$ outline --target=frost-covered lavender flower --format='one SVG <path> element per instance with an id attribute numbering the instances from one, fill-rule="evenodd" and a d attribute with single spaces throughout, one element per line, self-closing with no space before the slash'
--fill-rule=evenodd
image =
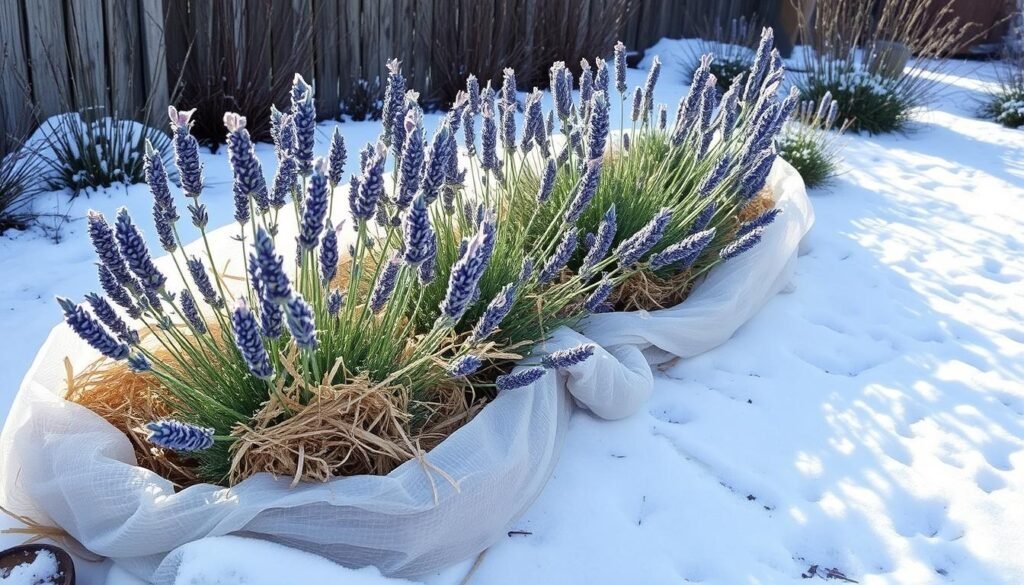
<path id="1" fill-rule="evenodd" d="M 462 119 L 462 125 L 464 140 L 464 145 L 468 156 L 473 157 L 476 153 L 475 117 L 474 111 L 468 107 L 463 110 Z"/>
<path id="2" fill-rule="evenodd" d="M 342 182 L 347 154 L 347 151 L 344 139 L 337 127 L 334 128 L 328 153 L 328 177 L 331 187 L 334 188 Z"/>
<path id="3" fill-rule="evenodd" d="M 497 376 L 495 383 L 497 391 L 511 390 L 527 386 L 535 382 L 545 375 L 546 369 L 539 367 L 534 367 L 514 373 Z"/>
<path id="4" fill-rule="evenodd" d="M 564 215 L 564 221 L 568 224 L 572 224 L 576 222 L 586 210 L 596 194 L 600 182 L 601 164 L 601 159 L 595 159 L 588 162 L 583 175 L 577 185 L 575 195 Z"/>
<path id="5" fill-rule="evenodd" d="M 298 164 L 299 170 L 304 176 L 312 171 L 315 140 L 316 113 L 314 103 L 313 88 L 305 82 L 300 74 L 296 73 L 293 84 L 292 95 L 292 121 L 295 133 L 293 154 Z"/>
<path id="6" fill-rule="evenodd" d="M 610 91 L 608 67 L 606 61 L 602 58 L 598 57 L 595 61 L 594 87 L 595 91 L 603 91 L 606 96 L 610 96 L 609 89 Z"/>
<path id="7" fill-rule="evenodd" d="M 111 359 L 118 360 L 127 358 L 130 352 L 128 345 L 115 339 L 100 323 L 81 306 L 66 298 L 56 297 L 65 315 L 65 321 L 72 330 L 84 341 L 103 355 Z"/>
<path id="8" fill-rule="evenodd" d="M 182 290 L 179 296 L 183 316 L 196 333 L 201 335 L 206 333 L 207 329 L 205 323 L 201 317 L 197 306 L 195 300 L 188 288 Z"/>
<path id="9" fill-rule="evenodd" d="M 524 153 L 528 153 L 534 144 L 540 145 L 547 140 L 544 131 L 544 124 L 542 107 L 543 93 L 536 89 L 527 97 L 524 109 L 524 130 L 521 142 L 521 147 Z"/>
<path id="10" fill-rule="evenodd" d="M 139 342 L 139 337 L 137 332 L 130 329 L 105 298 L 94 293 L 89 293 L 85 297 L 93 312 L 99 320 L 123 342 L 130 345 L 137 345 Z"/>
<path id="11" fill-rule="evenodd" d="M 428 204 L 432 203 L 437 197 L 449 171 L 450 158 L 456 156 L 454 136 L 446 121 L 436 131 L 425 157 L 423 173 L 419 187 Z"/>
<path id="12" fill-rule="evenodd" d="M 404 219 L 404 244 L 405 248 L 404 257 L 405 261 L 412 266 L 416 266 L 427 260 L 436 248 L 436 236 L 430 221 L 430 216 L 425 195 L 421 193 L 415 199 Z"/>
<path id="13" fill-rule="evenodd" d="M 476 292 L 478 285 L 493 252 L 495 233 L 495 220 L 492 213 L 487 212 L 476 233 L 466 241 L 466 249 L 452 267 L 445 297 L 441 304 L 442 316 L 455 324 L 463 316 Z"/>
<path id="14" fill-rule="evenodd" d="M 267 294 L 267 290 L 259 266 L 257 256 L 254 252 L 250 253 L 248 266 L 250 283 L 260 307 L 260 329 L 263 336 L 268 339 L 276 339 L 282 335 L 284 330 L 284 310 L 283 305 L 270 298 Z"/>
<path id="15" fill-rule="evenodd" d="M 457 359 L 450 364 L 447 369 L 447 373 L 450 378 L 458 378 L 470 375 L 476 372 L 482 366 L 482 360 L 477 356 L 471 354 L 467 354 Z"/>
<path id="16" fill-rule="evenodd" d="M 390 59 L 386 65 L 388 71 L 382 110 L 383 132 L 383 141 L 385 145 L 401 148 L 403 144 L 395 144 L 402 138 L 405 113 L 404 107 L 406 96 L 406 81 L 401 72 L 400 62 L 396 59 Z"/>
<path id="17" fill-rule="evenodd" d="M 295 159 L 289 156 L 285 156 L 280 161 L 273 180 L 273 185 L 269 200 L 269 205 L 275 209 L 281 209 L 287 204 L 286 197 L 293 194 L 292 190 L 295 185 L 298 171 L 298 167 Z"/>
<path id="18" fill-rule="evenodd" d="M 617 91 L 624 96 L 626 89 L 626 47 L 620 40 L 614 47 L 614 56 L 615 80 Z"/>
<path id="19" fill-rule="evenodd" d="M 517 280 L 504 286 L 490 302 L 476 324 L 471 335 L 470 340 L 474 342 L 482 342 L 491 336 L 511 310 L 517 297 L 519 286 L 521 281 Z"/>
<path id="20" fill-rule="evenodd" d="M 537 200 L 538 204 L 545 204 L 550 198 L 554 188 L 557 168 L 554 160 L 549 158 L 546 164 L 544 174 L 542 175 L 540 185 L 538 189 Z"/>
<path id="21" fill-rule="evenodd" d="M 545 368 L 552 369 L 565 369 L 579 364 L 587 360 L 593 355 L 595 348 L 595 344 L 581 344 L 570 348 L 556 351 L 542 357 L 541 363 Z"/>
<path id="22" fill-rule="evenodd" d="M 329 218 L 325 226 L 325 230 L 321 242 L 319 252 L 319 262 L 321 274 L 321 281 L 326 287 L 337 274 L 338 263 L 340 258 L 339 252 L 337 232 Z"/>
<path id="23" fill-rule="evenodd" d="M 742 97 L 743 103 L 750 103 L 753 98 L 757 97 L 764 76 L 769 64 L 774 44 L 774 38 L 773 29 L 769 27 L 763 28 L 757 51 L 746 84 Z"/>
<path id="24" fill-rule="evenodd" d="M 740 224 L 737 232 L 736 237 L 740 237 L 756 229 L 763 228 L 774 222 L 777 217 L 781 212 L 777 207 L 764 212 L 752 220 Z"/>
<path id="25" fill-rule="evenodd" d="M 118 283 L 135 292 L 140 292 L 132 287 L 136 281 L 131 276 L 128 266 L 118 248 L 114 230 L 107 222 L 104 216 L 98 212 L 90 210 L 87 215 L 87 227 L 89 236 L 100 263 L 112 273 Z"/>
<path id="26" fill-rule="evenodd" d="M 233 172 L 235 193 L 247 201 L 250 196 L 261 213 L 266 212 L 269 208 L 267 193 L 267 188 L 260 161 L 256 156 L 250 136 L 246 126 L 247 121 L 245 117 L 235 113 L 228 112 L 224 114 L 223 121 L 228 131 L 227 142 L 229 161 Z"/>
<path id="27" fill-rule="evenodd" d="M 770 149 L 763 151 L 743 176 L 740 183 L 740 198 L 744 200 L 748 200 L 755 196 L 765 185 L 772 166 L 777 155 L 772 147 Z"/>
<path id="28" fill-rule="evenodd" d="M 160 154 L 147 139 L 145 144 L 144 165 L 145 178 L 152 194 L 156 206 L 161 209 L 169 222 L 175 222 L 178 218 L 173 197 L 169 188 L 168 177 Z"/>
<path id="29" fill-rule="evenodd" d="M 198 198 L 203 188 L 203 167 L 199 159 L 198 142 L 190 133 L 191 125 L 191 117 L 196 110 L 179 111 L 171 105 L 168 109 L 173 136 L 172 145 L 174 153 L 175 163 L 179 173 L 179 178 L 183 190 L 188 197 Z"/>
<path id="30" fill-rule="evenodd" d="M 188 204 L 188 209 L 190 213 L 193 225 L 198 229 L 203 230 L 207 226 L 209 219 L 208 213 L 205 204 L 199 203 Z"/>
<path id="31" fill-rule="evenodd" d="M 436 257 L 436 244 L 432 241 L 432 247 L 429 255 L 427 259 L 419 265 L 417 273 L 419 283 L 424 286 L 431 283 L 435 279 Z"/>
<path id="32" fill-rule="evenodd" d="M 152 364 L 144 355 L 140 353 L 128 355 L 127 362 L 130 370 L 136 373 L 140 373 L 152 370 Z"/>
<path id="33" fill-rule="evenodd" d="M 359 186 L 354 193 L 354 197 L 350 197 L 351 212 L 356 222 L 357 229 L 358 223 L 373 218 L 380 200 L 384 192 L 383 172 L 386 152 L 383 147 L 379 147 L 368 163 L 359 182 Z"/>
<path id="34" fill-rule="evenodd" d="M 132 221 L 127 209 L 123 207 L 118 210 L 115 234 L 121 254 L 136 277 L 140 279 L 144 289 L 151 291 L 161 290 L 167 279 L 156 267 L 152 260 L 144 239 L 141 233 Z"/>
<path id="35" fill-rule="evenodd" d="M 378 279 L 371 294 L 369 306 L 374 315 L 380 312 L 391 297 L 396 287 L 401 263 L 399 256 L 396 253 L 385 266 Z"/>
<path id="36" fill-rule="evenodd" d="M 695 140 L 697 148 L 696 157 L 701 160 L 707 153 L 714 136 L 715 129 L 712 123 L 712 117 L 716 101 L 717 91 L 716 76 L 710 75 L 703 90 L 698 111 L 696 136 Z"/>
<path id="37" fill-rule="evenodd" d="M 253 244 L 255 259 L 254 263 L 258 266 L 267 298 L 276 303 L 285 303 L 292 295 L 292 287 L 283 266 L 284 259 L 276 251 L 272 238 L 262 227 L 258 227 Z"/>
<path id="38" fill-rule="evenodd" d="M 516 148 L 516 125 L 515 120 L 516 106 L 500 103 L 499 108 L 501 130 L 500 137 L 503 148 L 508 151 L 514 151 Z"/>
<path id="39" fill-rule="evenodd" d="M 578 229 L 574 226 L 567 229 L 558 245 L 541 270 L 538 276 L 538 283 L 543 284 L 553 281 L 558 276 L 568 263 L 572 256 L 575 252 L 578 245 Z"/>
<path id="40" fill-rule="evenodd" d="M 283 116 L 279 130 L 279 136 L 275 143 L 277 155 L 279 159 L 290 158 L 294 158 L 296 135 L 296 127 L 293 115 L 289 115 Z"/>
<path id="41" fill-rule="evenodd" d="M 332 289 L 327 298 L 327 310 L 329 315 L 336 318 L 344 304 L 344 294 L 337 289 Z"/>
<path id="42" fill-rule="evenodd" d="M 133 302 L 124 286 L 118 283 L 114 276 L 107 267 L 100 263 L 97 265 L 98 269 L 98 278 L 102 288 L 107 296 L 126 311 L 131 318 L 138 319 L 141 315 L 141 309 Z"/>
<path id="43" fill-rule="evenodd" d="M 631 122 L 639 122 L 642 115 L 643 99 L 643 93 L 642 88 L 638 86 L 634 90 L 632 98 L 631 117 Z"/>
<path id="44" fill-rule="evenodd" d="M 582 108 L 588 108 L 594 92 L 594 74 L 588 61 L 585 58 L 580 61 L 581 73 L 579 79 L 580 102 Z"/>
<path id="45" fill-rule="evenodd" d="M 680 101 L 678 106 L 671 136 L 672 144 L 676 146 L 681 145 L 693 129 L 693 121 L 696 117 L 702 92 L 711 74 L 711 67 L 712 57 L 709 53 L 701 57 L 699 66 L 695 69 L 689 91 Z"/>
<path id="46" fill-rule="evenodd" d="M 148 432 L 147 440 L 155 446 L 166 449 L 183 452 L 193 452 L 206 450 L 213 446 L 214 441 L 213 437 L 215 430 L 186 423 L 171 419 L 163 419 L 145 424 Z"/>
<path id="47" fill-rule="evenodd" d="M 605 304 L 613 289 L 613 283 L 605 273 L 594 291 L 585 299 L 584 304 L 585 311 L 593 313 L 601 312 Z"/>
<path id="48" fill-rule="evenodd" d="M 593 243 L 589 248 L 581 264 L 579 272 L 582 275 L 589 278 L 595 266 L 606 257 L 613 243 L 616 234 L 617 226 L 617 221 L 615 204 L 613 203 L 605 213 L 599 226 Z"/>
<path id="49" fill-rule="evenodd" d="M 475 115 L 480 112 L 480 87 L 478 78 L 475 75 L 471 74 L 467 77 L 466 84 L 466 91 L 469 111 L 470 111 Z"/>
<path id="50" fill-rule="evenodd" d="M 178 248 L 173 226 L 164 208 L 154 199 L 153 210 L 153 215 L 154 225 L 162 248 L 169 253 L 172 253 Z"/>
<path id="51" fill-rule="evenodd" d="M 213 308 L 219 308 L 223 306 L 223 301 L 214 289 L 213 285 L 201 259 L 194 256 L 187 259 L 187 264 L 190 275 L 199 292 L 203 297 L 205 302 Z"/>
<path id="52" fill-rule="evenodd" d="M 424 163 L 424 149 L 422 120 L 418 109 L 411 109 L 405 118 L 406 140 L 398 173 L 398 191 L 395 201 L 397 209 L 404 209 L 410 205 L 422 179 Z"/>
<path id="53" fill-rule="evenodd" d="M 557 61 L 551 67 L 549 73 L 550 77 L 549 81 L 555 103 L 555 107 L 557 114 L 560 119 L 565 120 L 570 116 L 573 102 L 572 95 L 572 77 L 570 72 L 566 67 L 564 61 Z"/>
<path id="54" fill-rule="evenodd" d="M 717 206 L 715 202 L 711 201 L 701 211 L 695 219 L 689 229 L 691 233 L 694 233 L 705 230 L 710 224 L 717 210 Z"/>
<path id="55" fill-rule="evenodd" d="M 713 239 L 716 231 L 714 227 L 713 228 L 695 233 L 657 253 L 653 254 L 649 260 L 649 267 L 653 270 L 659 270 L 668 266 L 673 266 L 680 270 L 686 269 L 693 264 Z"/>
<path id="56" fill-rule="evenodd" d="M 591 113 L 588 121 L 587 140 L 587 159 L 592 160 L 601 158 L 603 155 L 609 130 L 609 117 L 607 100 L 603 92 L 596 92 L 591 101 Z"/>
<path id="57" fill-rule="evenodd" d="M 661 209 L 647 225 L 632 236 L 621 243 L 615 253 L 621 265 L 629 267 L 635 264 L 653 248 L 657 245 L 663 236 L 672 215 L 671 210 L 667 207 Z"/>
<path id="58" fill-rule="evenodd" d="M 250 218 L 250 209 L 249 198 L 239 188 L 237 184 L 233 188 L 234 218 L 243 228 Z"/>
<path id="59" fill-rule="evenodd" d="M 644 123 L 648 122 L 653 111 L 654 107 L 654 89 L 660 75 L 661 67 L 660 57 L 656 56 L 652 59 L 652 63 L 645 81 L 642 100 L 641 113 Z"/>
<path id="60" fill-rule="evenodd" d="M 497 127 L 493 115 L 485 110 L 483 116 L 481 139 L 482 148 L 481 167 L 485 170 L 491 170 L 496 174 L 500 172 L 500 163 L 497 156 Z"/>
<path id="61" fill-rule="evenodd" d="M 667 126 L 667 106 L 664 104 L 659 104 L 658 111 L 657 126 L 659 131 L 665 131 Z"/>
<path id="62" fill-rule="evenodd" d="M 719 255 L 722 260 L 726 260 L 734 258 L 753 248 L 762 239 L 764 228 L 760 227 L 751 230 L 736 239 L 721 250 Z"/>
<path id="63" fill-rule="evenodd" d="M 317 348 L 318 341 L 313 309 L 300 294 L 294 293 L 284 306 L 287 324 L 290 333 L 297 346 L 301 349 L 311 351 Z"/>
<path id="64" fill-rule="evenodd" d="M 328 211 L 328 180 L 326 174 L 326 161 L 319 159 L 313 166 L 313 170 L 308 182 L 306 196 L 303 202 L 302 214 L 297 241 L 302 250 L 313 250 L 317 245 L 321 234 L 323 230 Z"/>

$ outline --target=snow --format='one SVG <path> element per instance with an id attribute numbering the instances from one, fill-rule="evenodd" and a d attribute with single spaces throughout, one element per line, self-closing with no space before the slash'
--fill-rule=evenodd
<path id="1" fill-rule="evenodd" d="M 56 556 L 48 550 L 41 550 L 36 553 L 32 561 L 16 565 L 8 570 L 0 571 L 0 583 L 15 585 L 45 585 L 56 582 L 61 576 Z"/>
<path id="2" fill-rule="evenodd" d="M 845 171 L 826 191 L 812 191 L 817 219 L 790 290 L 774 299 L 728 343 L 701 356 L 663 368 L 646 411 L 624 421 L 606 422 L 581 411 L 574 414 L 560 462 L 545 490 L 504 541 L 481 556 L 424 579 L 432 585 L 468 583 L 581 582 L 597 584 L 702 582 L 715 584 L 806 583 L 805 576 L 824 579 L 828 570 L 866 584 L 1022 583 L 1024 575 L 1024 379 L 1024 134 L 975 117 L 996 76 L 995 65 L 957 62 L 938 78 L 943 98 L 919 114 L 908 135 L 846 137 Z M 0 355 L 0 412 L 5 411 L 35 352 L 60 315 L 51 298 L 58 293 L 79 297 L 96 286 L 82 218 L 90 206 L 109 214 L 126 202 L 139 212 L 149 207 L 145 185 L 97 192 L 68 204 L 64 193 L 41 199 L 39 210 L 66 209 L 71 217 L 57 246 L 40 229 L 0 237 L 0 325 L 17 338 Z M 359 582 L 350 570 L 274 545 L 228 538 L 189 546 L 186 557 L 209 582 L 240 582 L 273 574 L 292 580 Z M 664 40 L 651 51 L 666 63 L 656 100 L 673 105 L 685 90 L 684 43 Z M 231 222 L 230 180 L 223 151 L 204 155 L 212 222 Z M 374 123 L 342 124 L 353 166 L 360 146 L 375 135 Z M 333 124 L 320 125 L 317 150 L 324 153 Z M 642 82 L 645 71 L 630 70 L 630 85 Z M 270 167 L 270 146 L 261 145 L 261 159 Z M 98 570 L 79 582 L 101 583 Z"/>

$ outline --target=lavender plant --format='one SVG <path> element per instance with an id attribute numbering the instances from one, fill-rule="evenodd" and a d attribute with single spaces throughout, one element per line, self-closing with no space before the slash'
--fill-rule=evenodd
<path id="1" fill-rule="evenodd" d="M 808 100 L 802 102 L 793 116 L 784 126 L 777 142 L 780 157 L 787 161 L 799 172 L 807 187 L 817 187 L 827 184 L 838 172 L 841 146 L 840 137 L 851 124 L 850 119 L 838 124 L 839 105 L 827 92 L 819 102 Z"/>

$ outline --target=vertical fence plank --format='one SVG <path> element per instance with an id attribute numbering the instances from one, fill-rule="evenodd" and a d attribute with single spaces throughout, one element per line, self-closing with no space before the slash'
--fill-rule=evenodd
<path id="1" fill-rule="evenodd" d="M 5 23 L 0 29 L 0 73 L 2 77 L 0 81 L 0 98 L 3 102 L 0 106 L 0 146 L 7 138 L 28 130 L 26 120 L 31 112 L 26 100 L 23 85 L 28 78 L 28 71 L 23 32 L 21 25 L 21 8 L 19 0 L 0 0 L 0 21 Z"/>
<path id="2" fill-rule="evenodd" d="M 143 108 L 145 99 L 143 96 L 141 47 L 140 42 L 141 36 L 138 3 L 133 0 L 104 0 L 106 30 L 111 31 L 107 38 L 108 80 L 111 94 L 112 112 L 121 118 L 130 118 Z"/>
<path id="3" fill-rule="evenodd" d="M 166 122 L 165 113 L 170 102 L 167 74 L 167 56 L 165 36 L 165 12 L 162 0 L 141 0 L 140 10 L 142 41 L 141 39 L 144 91 L 144 95 L 147 96 L 148 122 L 152 127 L 163 128 Z"/>
<path id="4" fill-rule="evenodd" d="M 71 37 L 69 44 L 72 58 L 71 77 L 74 88 L 75 106 L 79 112 L 93 111 L 98 108 L 108 112 L 110 106 L 107 82 L 107 73 L 105 49 L 104 11 L 101 0 L 78 0 L 68 3 L 69 10 L 67 14 L 71 21 L 68 27 Z"/>
<path id="5" fill-rule="evenodd" d="M 341 25 L 338 12 L 338 0 L 315 0 L 313 6 L 314 15 L 313 19 L 314 71 L 314 79 L 316 83 L 318 114 L 323 117 L 334 118 L 340 114 L 339 74 L 338 58 L 339 54 L 339 40 L 338 30 Z"/>
<path id="6" fill-rule="evenodd" d="M 45 118 L 62 112 L 71 107 L 72 102 L 67 80 L 69 76 L 67 46 L 65 33 L 63 4 L 61 0 L 39 0 L 29 5 L 24 15 L 27 26 L 29 57 L 28 65 L 32 73 L 33 99 L 40 115 Z"/>
<path id="7" fill-rule="evenodd" d="M 431 71 L 434 65 L 432 55 L 434 30 L 433 26 L 434 10 L 434 3 L 430 0 L 420 0 L 415 3 L 414 32 L 413 44 L 415 56 L 416 66 L 414 73 L 414 80 L 415 86 L 424 97 L 431 96 L 433 91 L 433 85 Z"/>
<path id="8" fill-rule="evenodd" d="M 345 42 L 342 46 L 345 55 L 346 67 L 340 70 L 341 77 L 340 82 L 342 96 L 347 97 L 351 92 L 357 80 L 365 77 L 362 66 L 363 60 L 363 44 L 360 39 L 361 23 L 361 0 L 342 0 L 342 8 L 344 23 L 344 38 Z"/>

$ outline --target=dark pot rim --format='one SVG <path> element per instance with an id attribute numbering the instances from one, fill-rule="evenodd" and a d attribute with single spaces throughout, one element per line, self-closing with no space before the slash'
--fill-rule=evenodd
<path id="1" fill-rule="evenodd" d="M 4 561 L 11 557 L 20 557 L 30 553 L 35 553 L 37 556 L 40 552 L 47 551 L 53 554 L 57 561 L 58 570 L 62 573 L 63 579 L 59 581 L 59 585 L 75 585 L 76 580 L 75 575 L 75 569 L 73 560 L 69 553 L 57 546 L 48 544 L 28 544 L 13 547 L 0 551 L 0 567 L 4 568 L 8 568 L 8 564 Z M 24 563 L 24 561 L 9 565 L 10 568 Z"/>

